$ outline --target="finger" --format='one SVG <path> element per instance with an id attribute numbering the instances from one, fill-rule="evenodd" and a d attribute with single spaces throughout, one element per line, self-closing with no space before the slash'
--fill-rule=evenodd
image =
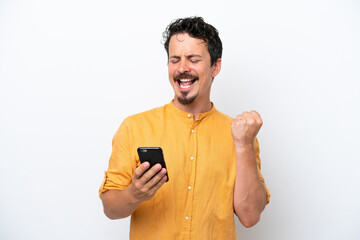
<path id="1" fill-rule="evenodd" d="M 263 122 L 259 113 L 253 110 L 253 111 L 250 112 L 251 115 L 253 115 L 257 123 L 260 127 L 262 126 Z"/>
<path id="2" fill-rule="evenodd" d="M 261 125 L 261 119 L 262 118 L 258 119 L 258 116 L 249 112 L 246 112 L 244 115 L 246 119 L 246 122 L 251 125 L 257 123 L 255 124 Z"/>
<path id="3" fill-rule="evenodd" d="M 162 180 L 162 179 L 165 175 L 166 174 L 166 170 L 167 169 L 163 168 L 161 170 L 146 183 L 146 187 L 150 189 L 154 187 L 158 182 Z"/>
<path id="4" fill-rule="evenodd" d="M 243 114 L 244 118 L 248 120 L 249 119 L 254 119 L 254 116 L 249 112 L 244 112 Z"/>
<path id="5" fill-rule="evenodd" d="M 243 119 L 244 119 L 244 115 L 245 111 L 243 114 L 237 115 L 236 119 L 240 120 Z"/>
<path id="6" fill-rule="evenodd" d="M 143 163 L 138 167 L 135 169 L 134 174 L 134 178 L 138 179 L 141 178 L 141 177 L 145 171 L 149 168 L 150 165 L 149 162 L 145 162 Z"/>
<path id="7" fill-rule="evenodd" d="M 259 113 L 253 110 L 250 112 L 253 116 L 254 116 L 257 122 L 258 122 L 261 126 L 263 122 L 261 117 Z"/>
<path id="8" fill-rule="evenodd" d="M 165 176 L 162 177 L 160 181 L 157 182 L 156 185 L 153 186 L 153 188 L 151 188 L 150 192 L 152 193 L 150 194 L 155 194 L 156 191 L 166 182 L 167 178 L 166 174 Z"/>
<path id="9" fill-rule="evenodd" d="M 140 180 L 142 184 L 145 184 L 158 173 L 161 169 L 161 164 L 157 163 L 159 164 L 156 164 L 141 176 Z"/>
<path id="10" fill-rule="evenodd" d="M 252 114 L 250 112 L 244 111 L 242 114 L 237 117 L 237 119 L 242 120 L 243 120 L 244 123 L 247 123 L 250 119 L 250 121 L 255 120 L 256 120 L 256 117 Z"/>
<path id="11" fill-rule="evenodd" d="M 236 119 L 233 119 L 231 123 L 231 128 L 235 127 L 238 123 L 236 123 L 240 120 Z"/>
<path id="12" fill-rule="evenodd" d="M 232 127 L 233 127 L 237 125 L 239 125 L 243 122 L 245 121 L 244 115 L 242 114 L 238 115 L 237 115 L 235 119 L 232 120 L 231 128 Z"/>
<path id="13" fill-rule="evenodd" d="M 242 118 L 244 117 L 238 117 L 240 118 L 233 119 L 231 123 L 231 127 L 234 128 L 232 127 L 240 126 L 246 123 L 246 119 Z"/>

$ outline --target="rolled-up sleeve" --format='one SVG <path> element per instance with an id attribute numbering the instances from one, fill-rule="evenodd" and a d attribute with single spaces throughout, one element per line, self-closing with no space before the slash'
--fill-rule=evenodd
<path id="1" fill-rule="evenodd" d="M 260 152 L 259 143 L 256 137 L 255 139 L 255 146 L 256 158 L 258 170 L 260 179 L 264 186 L 266 190 L 267 196 L 266 195 L 267 205 L 270 201 L 270 197 L 271 195 L 269 191 L 269 190 L 266 185 L 265 182 L 264 178 L 261 172 L 261 167 Z"/>
<path id="2" fill-rule="evenodd" d="M 131 184 L 133 174 L 137 166 L 137 160 L 132 147 L 133 138 L 131 134 L 131 124 L 129 118 L 128 118 L 123 121 L 113 138 L 112 145 L 112 152 L 109 161 L 109 166 L 107 171 L 105 171 L 105 175 L 102 183 L 99 190 L 99 196 L 103 193 L 111 189 L 115 189 L 122 190 Z"/>

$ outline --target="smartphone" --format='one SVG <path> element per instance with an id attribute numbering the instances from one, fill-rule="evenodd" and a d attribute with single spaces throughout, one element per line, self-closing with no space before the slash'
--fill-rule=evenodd
<path id="1" fill-rule="evenodd" d="M 137 150 L 139 157 L 141 163 L 148 162 L 150 163 L 150 167 L 147 169 L 149 169 L 155 165 L 155 164 L 160 163 L 162 167 L 166 169 L 166 166 L 164 158 L 162 149 L 159 147 L 139 147 Z M 168 182 L 169 181 L 168 172 L 166 172 L 167 179 L 166 182 Z"/>

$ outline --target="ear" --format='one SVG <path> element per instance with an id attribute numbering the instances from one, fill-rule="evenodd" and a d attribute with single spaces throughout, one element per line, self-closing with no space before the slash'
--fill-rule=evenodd
<path id="1" fill-rule="evenodd" d="M 216 75 L 217 76 L 221 69 L 221 58 L 218 58 L 215 63 L 211 66 L 212 70 L 211 69 L 212 73 L 212 77 L 213 79 Z"/>

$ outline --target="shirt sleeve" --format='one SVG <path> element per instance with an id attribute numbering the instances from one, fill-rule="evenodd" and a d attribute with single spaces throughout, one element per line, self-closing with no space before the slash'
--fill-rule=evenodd
<path id="1" fill-rule="evenodd" d="M 261 172 L 261 167 L 260 152 L 259 143 L 256 137 L 255 139 L 255 146 L 256 158 L 258 170 L 260 179 L 264 186 L 266 190 L 267 196 L 266 195 L 267 205 L 270 201 L 270 197 L 271 195 L 269 191 L 269 190 L 266 185 L 265 182 L 264 178 Z"/>
<path id="2" fill-rule="evenodd" d="M 115 189 L 122 190 L 131 184 L 133 174 L 137 166 L 137 161 L 132 151 L 132 145 L 131 126 L 130 121 L 128 118 L 124 120 L 115 134 L 112 141 L 112 152 L 109 161 L 109 165 L 108 169 L 105 173 L 104 179 L 100 187 L 99 192 L 99 196 L 103 193 L 111 189 Z"/>

